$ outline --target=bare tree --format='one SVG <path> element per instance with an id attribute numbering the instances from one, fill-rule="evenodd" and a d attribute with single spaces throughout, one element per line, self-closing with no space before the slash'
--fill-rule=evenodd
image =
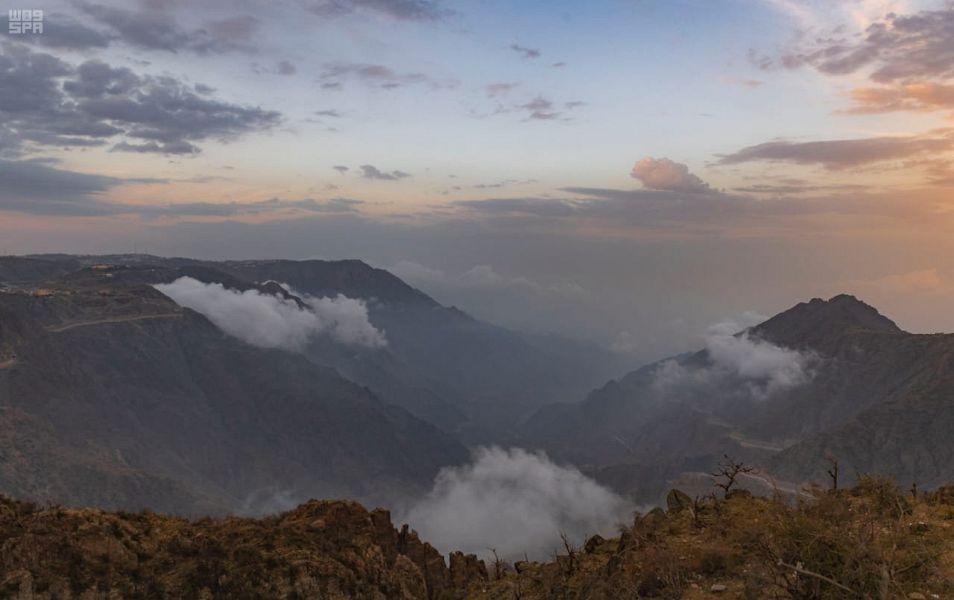
<path id="1" fill-rule="evenodd" d="M 493 563 L 494 573 L 494 579 L 498 580 L 502 579 L 504 572 L 504 563 L 499 557 L 497 553 L 496 548 L 490 548 L 490 550 L 493 555 L 494 559 Z"/>
<path id="2" fill-rule="evenodd" d="M 713 477 L 715 486 L 723 490 L 724 497 L 728 497 L 729 493 L 735 485 L 739 476 L 745 474 L 751 473 L 755 470 L 754 467 L 746 465 L 741 461 L 737 461 L 726 454 L 718 464 L 717 472 L 709 474 Z"/>
<path id="3" fill-rule="evenodd" d="M 577 553 L 564 530 L 560 532 L 560 537 L 567 555 L 568 559 L 569 572 L 571 573 L 575 570 L 577 561 Z"/>
<path id="4" fill-rule="evenodd" d="M 831 465 L 827 472 L 831 481 L 831 490 L 838 490 L 839 478 L 839 464 L 837 459 L 831 456 L 827 456 L 826 459 L 829 463 Z"/>

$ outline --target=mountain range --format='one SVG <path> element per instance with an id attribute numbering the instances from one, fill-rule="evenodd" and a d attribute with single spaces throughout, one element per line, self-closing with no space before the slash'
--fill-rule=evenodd
<path id="1" fill-rule="evenodd" d="M 558 459 L 576 464 L 606 483 L 648 501 L 655 501 L 668 485 L 709 471 L 726 454 L 759 467 L 759 484 L 794 490 L 807 481 L 826 483 L 834 460 L 838 462 L 843 483 L 850 483 L 863 474 L 887 474 L 906 486 L 934 487 L 954 479 L 954 447 L 949 434 L 954 423 L 954 334 L 909 334 L 867 304 L 848 294 L 826 300 L 812 299 L 740 332 L 710 336 L 704 349 L 644 366 L 595 390 L 579 403 L 545 407 L 523 425 L 521 444 L 542 448 Z"/>
<path id="2" fill-rule="evenodd" d="M 556 339 L 548 343 L 478 321 L 455 308 L 446 308 L 387 272 L 356 261 L 245 261 L 220 263 L 139 256 L 73 257 L 0 258 L 0 490 L 18 497 L 82 505 L 155 509 L 181 513 L 268 512 L 311 497 L 345 497 L 392 505 L 426 490 L 441 467 L 459 464 L 469 456 L 463 443 L 505 437 L 509 427 L 549 401 L 571 398 L 606 376 L 607 365 L 589 345 Z M 278 299 L 305 315 L 305 298 L 361 299 L 371 326 L 386 336 L 386 345 L 346 344 L 326 335 L 314 335 L 297 351 L 255 345 L 226 334 L 202 313 L 181 306 L 157 289 L 183 278 L 254 296 L 252 300 Z"/>
<path id="3" fill-rule="evenodd" d="M 105 507 L 152 508 L 187 514 L 276 511 L 311 497 L 345 497 L 394 506 L 424 493 L 442 468 L 467 462 L 469 447 L 491 444 L 539 449 L 639 502 L 658 502 L 670 486 L 707 488 L 712 467 L 726 454 L 759 468 L 745 480 L 754 489 L 796 492 L 806 482 L 823 481 L 836 461 L 845 485 L 870 472 L 894 476 L 901 484 L 930 488 L 954 479 L 954 402 L 954 334 L 910 334 L 852 295 L 810 300 L 751 326 L 724 324 L 707 333 L 704 348 L 643 366 L 616 379 L 622 359 L 593 345 L 555 337 L 530 336 L 482 322 L 453 307 L 446 307 L 388 272 L 357 261 L 248 260 L 219 262 L 134 255 L 98 256 L 47 255 L 0 258 L 0 490 L 17 497 Z M 198 291 L 214 291 L 224 306 L 239 299 L 272 304 L 296 317 L 326 308 L 349 310 L 365 330 L 316 329 L 293 348 L 246 339 L 229 328 L 217 306 L 193 306 L 171 291 L 185 280 Z"/>

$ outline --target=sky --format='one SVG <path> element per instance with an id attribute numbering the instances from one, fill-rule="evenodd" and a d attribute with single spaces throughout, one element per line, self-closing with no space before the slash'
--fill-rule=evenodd
<path id="1" fill-rule="evenodd" d="M 594 340 L 642 362 L 698 346 L 710 324 L 748 312 L 769 315 L 812 297 L 852 292 L 914 332 L 954 331 L 954 65 L 954 3 L 946 0 L 591 0 L 586 2 L 474 0 L 188 0 L 3 1 L 0 19 L 0 254 L 141 252 L 211 258 L 358 258 L 394 272 L 435 297 L 503 326 Z M 43 10 L 43 32 L 11 33 L 10 10 Z"/>

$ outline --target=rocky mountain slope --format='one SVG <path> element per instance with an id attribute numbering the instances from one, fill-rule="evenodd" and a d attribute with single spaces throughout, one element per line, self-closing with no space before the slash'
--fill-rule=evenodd
<path id="1" fill-rule="evenodd" d="M 76 269 L 101 264 L 124 266 L 123 279 L 143 283 L 169 282 L 180 276 L 190 276 L 207 283 L 217 282 L 233 289 L 247 289 L 259 282 L 273 281 L 291 286 L 297 292 L 318 297 L 334 297 L 340 294 L 367 302 L 370 323 L 387 334 L 388 346 L 371 350 L 317 342 L 308 346 L 306 354 L 314 363 L 334 367 L 348 378 L 372 389 L 382 400 L 402 406 L 419 417 L 453 433 L 467 443 L 498 442 L 508 438 L 513 427 L 546 403 L 575 401 L 600 382 L 625 370 L 622 358 L 596 346 L 552 336 L 544 338 L 525 335 L 481 322 L 453 307 L 445 307 L 388 272 L 355 260 L 331 261 L 260 260 L 215 262 L 139 255 L 93 256 L 48 255 L 30 258 L 0 258 L 0 277 L 5 273 L 35 274 L 33 281 L 42 281 L 48 271 L 76 273 Z"/>
<path id="2" fill-rule="evenodd" d="M 865 473 L 886 473 L 906 485 L 934 486 L 954 478 L 954 446 L 949 435 L 954 418 L 954 335 L 917 335 L 902 331 L 896 324 L 856 298 L 842 294 L 827 301 L 817 299 L 799 305 L 741 333 L 711 338 L 704 350 L 649 365 L 605 385 L 578 404 L 546 407 L 525 424 L 522 443 L 543 448 L 558 458 L 580 465 L 617 489 L 633 492 L 648 501 L 657 499 L 667 482 L 693 472 L 708 471 L 725 452 L 760 466 L 763 486 L 775 481 L 793 490 L 801 482 L 825 479 L 830 459 L 839 460 L 845 482 Z"/>
<path id="3" fill-rule="evenodd" d="M 424 491 L 442 466 L 465 461 L 468 452 L 448 434 L 379 399 L 330 368 L 319 366 L 296 353 L 258 348 L 226 335 L 200 314 L 181 307 L 150 286 L 124 280 L 111 269 L 90 269 L 58 279 L 0 290 L 0 489 L 19 497 L 81 505 L 165 510 L 182 513 L 274 510 L 299 497 L 349 497 L 378 502 Z"/>

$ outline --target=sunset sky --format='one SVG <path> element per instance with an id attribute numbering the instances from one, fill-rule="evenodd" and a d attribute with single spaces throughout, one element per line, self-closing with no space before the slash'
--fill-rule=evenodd
<path id="1" fill-rule="evenodd" d="M 502 325 L 592 339 L 643 360 L 690 348 L 710 323 L 750 311 L 768 315 L 811 297 L 854 292 L 911 331 L 954 331 L 954 3 L 942 0 L 631 0 L 550 1 L 330 0 L 145 0 L 141 2 L 4 0 L 0 22 L 0 253 L 142 251 L 209 258 L 359 258 L 391 270 L 440 299 Z M 7 9 L 43 9 L 44 33 L 9 35 Z"/>

